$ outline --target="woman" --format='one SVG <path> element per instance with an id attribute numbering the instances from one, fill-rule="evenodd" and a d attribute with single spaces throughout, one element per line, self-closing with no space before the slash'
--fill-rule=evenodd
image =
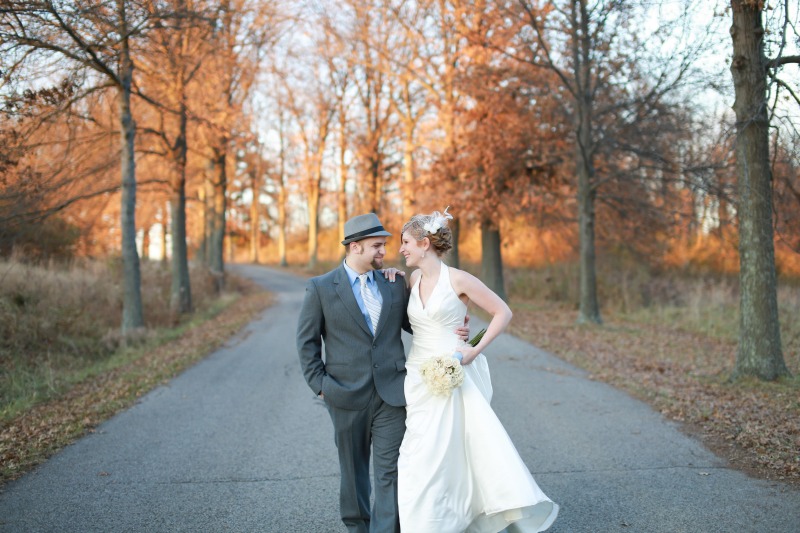
<path id="1" fill-rule="evenodd" d="M 444 264 L 440 258 L 452 248 L 452 236 L 446 221 L 453 218 L 445 210 L 444 214 L 416 215 L 403 227 L 401 251 L 409 267 L 417 267 L 410 277 L 411 293 L 407 312 L 414 332 L 413 344 L 406 363 L 405 395 L 407 402 L 406 432 L 400 450 L 398 465 L 398 497 L 401 531 L 411 533 L 495 533 L 506 528 L 510 531 L 542 531 L 552 525 L 559 508 L 540 490 L 490 406 L 492 391 L 486 357 L 481 353 L 509 323 L 512 312 L 501 299 L 474 276 Z M 447 395 L 435 395 L 422 380 L 419 367 L 431 357 L 460 352 L 464 382 Z M 461 341 L 453 332 L 454 327 L 463 323 L 469 301 L 473 302 L 493 316 L 485 334 L 475 348 Z"/>

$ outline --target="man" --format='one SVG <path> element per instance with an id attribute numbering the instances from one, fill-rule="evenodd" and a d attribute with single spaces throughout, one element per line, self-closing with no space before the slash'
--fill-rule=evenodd
<path id="1" fill-rule="evenodd" d="M 405 400 L 403 387 L 405 375 L 405 353 L 401 338 L 401 329 L 410 330 L 406 312 L 409 294 L 405 283 L 392 283 L 376 270 L 381 269 L 386 250 L 386 237 L 390 236 L 374 213 L 353 217 L 345 223 L 346 258 L 343 264 L 326 274 L 309 280 L 297 327 L 297 345 L 301 366 L 306 380 L 313 392 L 323 399 L 332 419 L 341 472 L 340 493 L 340 511 L 342 520 L 350 533 L 400 532 L 397 506 L 397 461 L 405 427 Z M 373 509 L 369 510 L 370 490 L 369 467 L 372 446 L 375 493 Z M 459 327 L 458 334 L 466 340 L 468 329 Z M 321 358 L 323 340 L 325 345 L 325 361 Z"/>

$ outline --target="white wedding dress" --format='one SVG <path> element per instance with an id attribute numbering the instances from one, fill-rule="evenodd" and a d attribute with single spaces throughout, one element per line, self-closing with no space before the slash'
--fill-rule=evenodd
<path id="1" fill-rule="evenodd" d="M 405 393 L 407 402 L 407 426 L 398 461 L 398 497 L 401 531 L 405 533 L 495 533 L 506 528 L 510 531 L 545 531 L 556 518 L 558 507 L 540 490 L 490 405 L 492 390 L 486 357 L 481 354 L 469 365 L 464 366 L 465 376 L 464 383 L 449 396 L 433 396 L 422 381 L 419 372 L 420 365 L 429 357 L 453 353 L 462 342 L 453 331 L 463 323 L 467 309 L 451 286 L 448 267 L 442 262 L 440 277 L 424 308 L 421 302 L 418 283 L 413 286 L 408 307 L 408 314 L 413 330 L 413 344 L 406 363 Z"/>

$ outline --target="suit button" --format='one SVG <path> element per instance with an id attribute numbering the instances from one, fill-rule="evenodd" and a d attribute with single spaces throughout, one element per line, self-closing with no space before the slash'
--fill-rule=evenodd
<path id="1" fill-rule="evenodd" d="M 372 346 L 373 349 L 377 348 L 377 346 L 378 345 L 374 344 Z"/>
<path id="2" fill-rule="evenodd" d="M 375 367 L 373 368 L 377 368 L 380 366 L 377 364 L 372 365 Z"/>

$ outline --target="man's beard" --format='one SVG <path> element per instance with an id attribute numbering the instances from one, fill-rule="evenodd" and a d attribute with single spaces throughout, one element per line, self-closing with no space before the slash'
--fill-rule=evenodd
<path id="1" fill-rule="evenodd" d="M 373 258 L 371 265 L 375 270 L 382 269 L 383 267 L 383 259 L 382 257 L 380 258 Z"/>

